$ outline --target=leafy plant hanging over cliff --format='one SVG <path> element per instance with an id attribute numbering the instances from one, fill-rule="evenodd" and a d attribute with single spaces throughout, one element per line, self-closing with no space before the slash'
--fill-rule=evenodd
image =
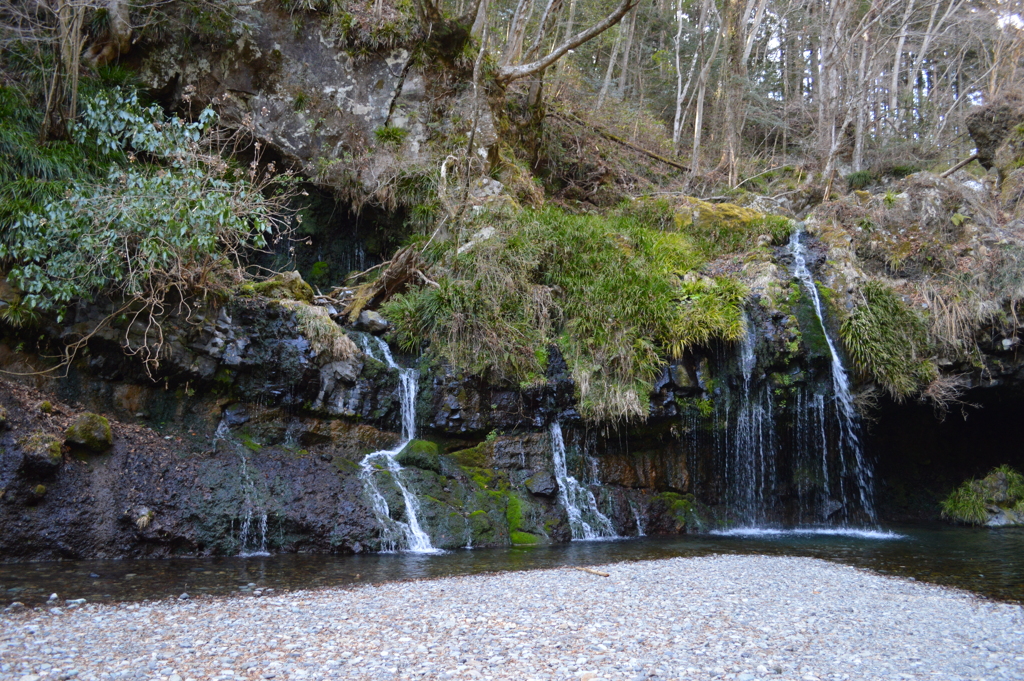
<path id="1" fill-rule="evenodd" d="M 211 109 L 204 110 L 195 123 L 166 117 L 157 106 L 142 107 L 135 93 L 115 89 L 84 102 L 82 120 L 74 129 L 76 141 L 109 159 L 106 182 L 99 184 L 75 183 L 68 193 L 19 218 L 14 237 L 0 242 L 0 257 L 11 263 L 8 279 L 25 293 L 21 304 L 29 309 L 54 313 L 60 321 L 75 301 L 105 294 L 120 302 L 117 314 L 128 312 L 147 324 L 169 304 L 213 290 L 241 274 L 245 250 L 263 247 L 278 225 L 282 196 L 270 194 L 281 182 L 254 164 L 248 169 L 233 168 L 219 153 L 223 140 L 218 141 L 213 127 L 217 117 Z M 145 359 L 155 364 L 156 354 L 147 349 Z"/>

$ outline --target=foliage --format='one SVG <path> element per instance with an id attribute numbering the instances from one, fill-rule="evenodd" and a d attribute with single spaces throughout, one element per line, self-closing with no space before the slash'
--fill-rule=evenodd
<path id="1" fill-rule="evenodd" d="M 377 128 L 374 132 L 374 137 L 380 145 L 387 147 L 395 147 L 400 146 L 408 135 L 408 130 L 401 128 L 390 126 Z"/>
<path id="2" fill-rule="evenodd" d="M 0 257 L 12 263 L 8 279 L 25 293 L 21 304 L 31 309 L 55 313 L 60 321 L 74 301 L 104 294 L 121 301 L 121 310 L 147 322 L 171 301 L 181 302 L 191 295 L 207 293 L 224 285 L 223 276 L 241 277 L 245 250 L 264 247 L 277 224 L 280 199 L 264 196 L 280 186 L 272 176 L 273 167 L 262 173 L 255 162 L 246 172 L 239 172 L 219 155 L 225 141 L 216 139 L 214 111 L 206 108 L 194 123 L 166 117 L 157 106 L 143 107 L 134 92 L 117 89 L 84 100 L 81 122 L 72 129 L 78 145 L 104 158 L 107 170 L 105 183 L 75 182 L 68 192 L 21 216 L 15 226 L 17 238 L 0 243 Z M 155 364 L 156 356 L 146 352 L 147 359 Z"/>
<path id="3" fill-rule="evenodd" d="M 898 402 L 918 391 L 936 377 L 937 369 L 929 354 L 931 349 L 925 321 L 905 304 L 893 290 L 879 282 L 868 282 L 863 288 L 864 303 L 856 308 L 843 323 L 840 330 L 841 339 L 859 371 L 872 377 Z"/>
<path id="4" fill-rule="evenodd" d="M 738 283 L 724 278 L 683 283 L 682 276 L 703 260 L 683 234 L 652 230 L 647 220 L 630 215 L 576 216 L 554 209 L 523 212 L 514 218 L 486 215 L 476 225 L 487 228 L 470 237 L 471 245 L 458 255 L 456 242 L 445 242 L 430 252 L 436 283 L 392 298 L 382 312 L 395 324 L 397 340 L 404 351 L 418 351 L 425 340 L 431 344 L 431 351 L 454 365 L 523 385 L 539 384 L 545 378 L 548 345 L 558 346 L 577 387 L 581 412 L 591 419 L 645 418 L 647 411 L 647 395 L 666 358 L 680 355 L 687 347 L 719 339 L 734 340 L 743 332 L 741 306 L 746 292 Z"/>
<path id="5" fill-rule="evenodd" d="M 946 498 L 941 502 L 942 516 L 970 524 L 985 524 L 989 518 L 988 506 L 996 506 L 1013 510 L 1019 513 L 1024 513 L 1024 475 L 1006 464 L 990 471 L 983 479 L 965 481 Z"/>
<path id="6" fill-rule="evenodd" d="M 13 227 L 21 215 L 38 210 L 45 204 L 64 195 L 73 178 L 95 176 L 99 170 L 96 159 L 87 155 L 80 146 L 64 141 L 56 141 L 43 144 L 38 143 L 39 111 L 22 92 L 12 87 L 0 87 L 0 242 L 11 241 Z"/>
<path id="7" fill-rule="evenodd" d="M 863 190 L 874 181 L 874 175 L 869 171 L 864 170 L 851 173 L 846 176 L 847 185 L 849 190 Z"/>

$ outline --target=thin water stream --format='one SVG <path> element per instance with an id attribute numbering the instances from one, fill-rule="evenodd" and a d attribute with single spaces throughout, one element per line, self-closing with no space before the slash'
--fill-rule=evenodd
<path id="1" fill-rule="evenodd" d="M 78 561 L 0 564 L 0 606 L 16 600 L 30 605 L 42 603 L 54 591 L 63 599 L 85 598 L 92 602 L 176 597 L 185 591 L 193 597 L 204 595 L 250 594 L 255 588 L 283 590 L 367 584 L 391 581 L 656 559 L 723 554 L 753 554 L 813 557 L 977 592 L 983 596 L 1024 603 L 1024 528 L 976 529 L 935 524 L 892 528 L 900 535 L 877 539 L 853 534 L 825 534 L 823 530 L 794 533 L 764 533 L 733 536 L 695 535 L 496 549 L 459 550 L 438 554 L 399 553 L 340 556 L 285 554 L 266 557 L 104 561 Z"/>

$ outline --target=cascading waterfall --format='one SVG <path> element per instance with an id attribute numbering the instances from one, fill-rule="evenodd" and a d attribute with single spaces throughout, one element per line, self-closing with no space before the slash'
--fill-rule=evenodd
<path id="1" fill-rule="evenodd" d="M 614 538 L 618 537 L 611 520 L 598 509 L 596 499 L 590 490 L 568 474 L 566 460 L 566 449 L 560 424 L 556 421 L 551 424 L 550 431 L 555 474 L 558 484 L 559 499 L 568 516 L 573 540 L 590 540 Z"/>
<path id="2" fill-rule="evenodd" d="M 260 501 L 255 482 L 249 469 L 246 448 L 232 439 L 229 423 L 223 418 L 215 431 L 214 442 L 215 450 L 219 442 L 227 443 L 239 456 L 240 488 L 242 494 L 244 515 L 239 533 L 239 556 L 244 557 L 269 556 L 267 540 L 268 516 Z"/>
<path id="3" fill-rule="evenodd" d="M 842 472 L 853 480 L 862 510 L 869 522 L 874 523 L 876 519 L 872 501 L 872 471 L 866 464 L 859 438 L 859 420 L 853 401 L 848 375 L 831 336 L 824 322 L 820 297 L 812 276 L 806 265 L 806 250 L 801 240 L 802 226 L 799 222 L 791 235 L 790 249 L 794 259 L 794 276 L 799 280 L 810 297 L 818 320 L 820 324 L 831 356 L 831 368 L 834 398 L 840 430 L 839 444 L 840 450 L 839 460 L 843 468 Z M 844 509 L 848 509 L 848 504 L 844 503 Z"/>
<path id="4" fill-rule="evenodd" d="M 756 335 L 750 319 L 745 319 L 746 332 L 741 342 L 740 366 L 743 379 L 740 407 L 737 416 L 728 464 L 732 470 L 731 503 L 746 523 L 760 524 L 765 522 L 771 501 L 770 493 L 775 477 L 775 429 L 773 419 L 774 406 L 769 386 L 758 386 L 752 382 L 756 359 L 755 353 Z"/>
<path id="5" fill-rule="evenodd" d="M 415 403 L 418 386 L 418 373 L 415 369 L 398 367 L 386 342 L 376 337 L 369 337 L 375 342 L 384 362 L 399 374 L 399 391 L 402 427 L 402 440 L 396 448 L 370 453 L 360 462 L 362 479 L 376 517 L 384 529 L 382 536 L 382 550 L 387 551 L 404 550 L 417 553 L 434 553 L 440 551 L 432 546 L 429 535 L 422 529 L 418 519 L 419 504 L 415 495 L 411 493 L 401 479 L 400 473 L 403 469 L 395 458 L 415 437 Z M 389 506 L 377 484 L 377 473 L 387 471 L 404 501 L 406 522 L 391 519 Z M 364 350 L 372 357 L 381 361 L 367 340 L 364 344 Z M 399 546 L 399 539 L 404 540 L 404 546 Z"/>
<path id="6" fill-rule="evenodd" d="M 794 260 L 793 274 L 807 294 L 828 346 L 831 376 L 831 391 L 809 386 L 792 387 L 785 398 L 778 398 L 771 384 L 756 375 L 756 327 L 746 318 L 747 333 L 741 340 L 737 362 L 743 380 L 735 396 L 738 408 L 730 411 L 730 399 L 715 400 L 713 447 L 724 468 L 724 497 L 738 523 L 737 532 L 791 525 L 840 528 L 856 522 L 874 525 L 876 518 L 872 504 L 871 471 L 864 458 L 859 437 L 859 424 L 846 371 L 836 345 L 824 323 L 823 306 L 808 265 L 799 225 L 791 237 L 789 248 Z M 687 430 L 699 436 L 699 430 L 686 421 Z"/>

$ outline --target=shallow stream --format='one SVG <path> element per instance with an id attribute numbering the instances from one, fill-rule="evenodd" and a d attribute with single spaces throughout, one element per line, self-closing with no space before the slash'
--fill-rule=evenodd
<path id="1" fill-rule="evenodd" d="M 547 546 L 462 550 L 433 555 L 403 553 L 342 556 L 290 554 L 261 557 L 184 558 L 159 560 L 77 561 L 0 564 L 0 606 L 16 600 L 31 605 L 45 601 L 51 592 L 65 600 L 84 598 L 91 602 L 167 598 L 181 595 L 249 594 L 258 589 L 286 590 L 485 573 L 716 554 L 758 554 L 814 557 L 968 590 L 996 599 L 1024 602 L 1024 528 L 978 529 L 933 525 L 887 528 L 886 533 L 839 535 L 813 533 L 709 535 L 593 541 Z"/>

